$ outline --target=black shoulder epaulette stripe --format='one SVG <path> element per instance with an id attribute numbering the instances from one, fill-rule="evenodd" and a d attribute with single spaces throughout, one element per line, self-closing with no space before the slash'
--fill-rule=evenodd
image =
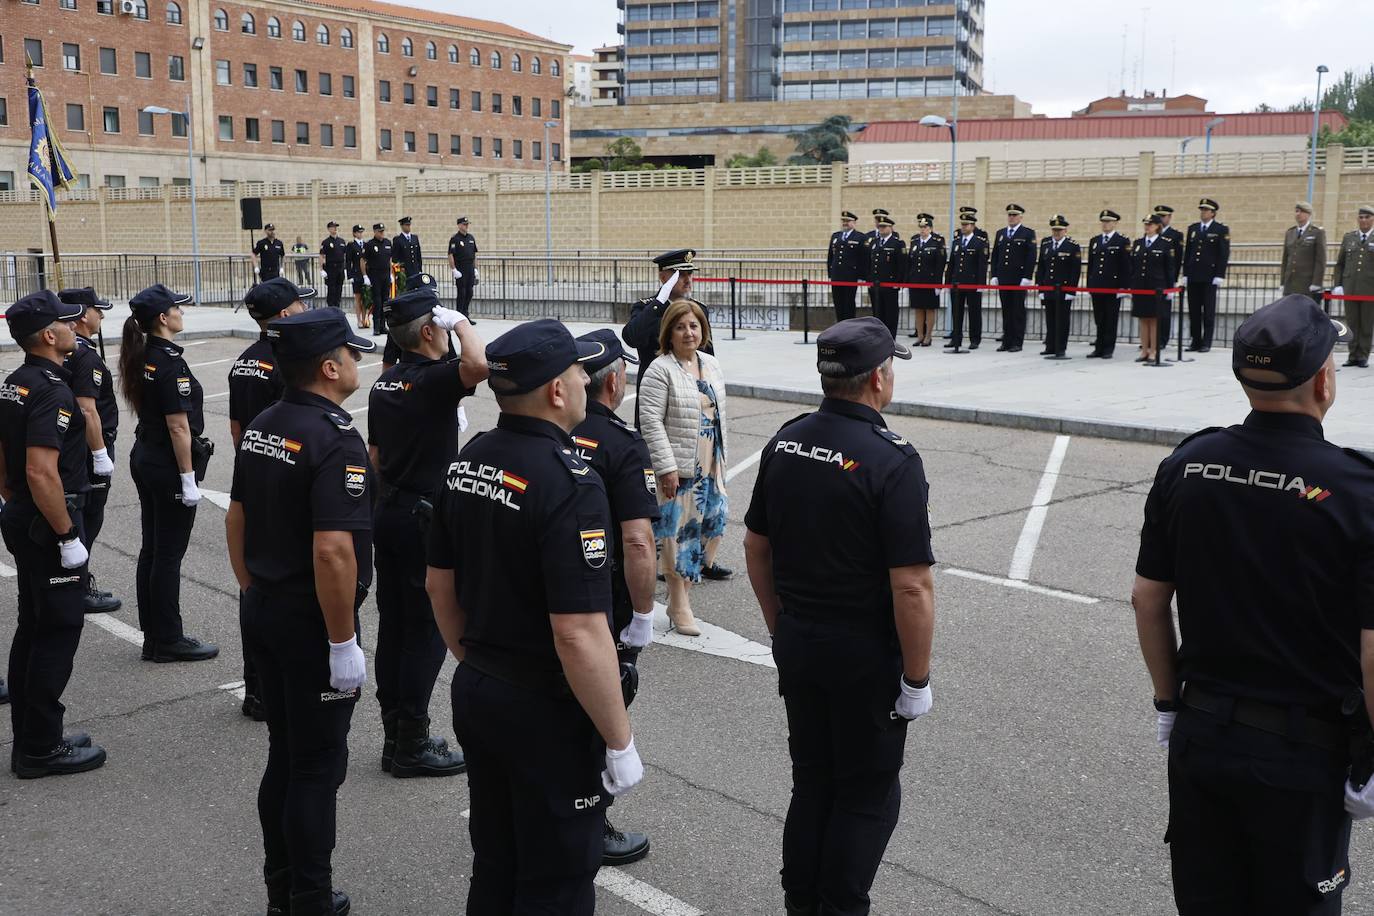
<path id="1" fill-rule="evenodd" d="M 347 418 L 341 413 L 333 411 L 326 411 L 325 414 L 329 419 L 339 430 L 344 431 L 352 430 L 354 428 L 352 420 Z"/>
<path id="2" fill-rule="evenodd" d="M 916 456 L 918 453 L 914 446 L 901 435 L 885 427 L 876 424 L 872 424 L 872 428 L 880 437 L 889 442 L 909 456 Z"/>
<path id="3" fill-rule="evenodd" d="M 1177 444 L 1180 446 L 1199 437 L 1222 430 L 1225 427 L 1207 427 L 1187 436 Z"/>
<path id="4" fill-rule="evenodd" d="M 591 473 L 591 467 L 576 454 L 572 449 L 565 447 L 559 447 L 555 450 L 574 479 L 579 481 L 583 481 L 598 476 Z"/>
<path id="5" fill-rule="evenodd" d="M 807 413 L 800 414 L 784 422 L 779 428 L 779 430 L 784 429 L 814 414 L 809 412 Z"/>

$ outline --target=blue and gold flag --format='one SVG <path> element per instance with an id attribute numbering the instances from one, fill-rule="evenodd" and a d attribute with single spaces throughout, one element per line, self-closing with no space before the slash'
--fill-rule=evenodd
<path id="1" fill-rule="evenodd" d="M 29 116 L 31 131 L 31 144 L 27 171 L 32 184 L 43 192 L 49 220 L 55 220 L 56 201 L 56 188 L 69 186 L 75 183 L 76 178 L 58 138 L 49 128 L 49 119 L 45 101 L 30 72 L 27 81 Z"/>

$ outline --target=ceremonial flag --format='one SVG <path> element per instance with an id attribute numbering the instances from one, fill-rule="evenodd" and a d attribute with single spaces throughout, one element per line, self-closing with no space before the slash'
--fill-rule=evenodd
<path id="1" fill-rule="evenodd" d="M 33 78 L 31 68 L 27 80 L 29 116 L 31 132 L 31 143 L 27 170 L 32 184 L 43 192 L 50 222 L 55 220 L 56 201 L 56 188 L 70 186 L 75 183 L 76 178 L 56 134 L 49 130 L 49 119 L 45 101 Z"/>

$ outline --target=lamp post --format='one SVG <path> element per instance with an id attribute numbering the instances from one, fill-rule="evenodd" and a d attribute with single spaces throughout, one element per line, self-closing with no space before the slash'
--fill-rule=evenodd
<path id="1" fill-rule="evenodd" d="M 551 168 L 552 156 L 549 135 L 549 129 L 559 127 L 558 122 L 552 121 L 543 121 L 544 136 L 543 153 L 545 164 L 545 224 L 546 234 L 546 266 L 547 280 L 550 296 L 552 293 L 553 282 L 552 259 L 551 224 Z"/>
<path id="2" fill-rule="evenodd" d="M 1313 117 L 1310 148 L 1307 193 L 1307 202 L 1312 202 L 1314 194 L 1318 131 L 1319 127 L 1319 115 L 1321 108 L 1321 90 L 1322 76 L 1330 70 L 1325 64 L 1316 67 L 1317 79 L 1316 93 L 1313 108 Z"/>
<path id="3" fill-rule="evenodd" d="M 1210 172 L 1210 150 L 1212 131 L 1226 121 L 1224 117 L 1217 117 L 1208 121 L 1205 126 L 1204 152 L 1206 155 L 1206 166 L 1205 171 Z"/>
<path id="4" fill-rule="evenodd" d="M 164 114 L 174 116 L 179 115 L 183 117 L 186 128 L 188 143 L 188 161 L 189 171 L 188 175 L 190 191 L 194 289 L 195 303 L 200 304 L 202 296 L 202 281 L 198 229 L 197 197 L 196 186 L 194 145 L 190 98 L 189 94 L 186 98 L 186 106 L 184 111 L 177 111 L 160 106 L 145 106 L 142 111 L 153 115 Z"/>
<path id="5" fill-rule="evenodd" d="M 948 120 L 939 115 L 928 115 L 921 118 L 919 124 L 926 127 L 945 128 L 949 130 L 951 145 L 949 196 L 949 232 L 948 241 L 951 245 L 955 239 L 956 184 L 957 174 L 957 81 L 956 84 L 954 120 Z M 947 326 L 951 320 L 951 303 L 947 300 L 945 305 Z"/>

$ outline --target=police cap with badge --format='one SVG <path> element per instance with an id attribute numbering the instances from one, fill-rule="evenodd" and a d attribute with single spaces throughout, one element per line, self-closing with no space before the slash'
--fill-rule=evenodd
<path id="1" fill-rule="evenodd" d="M 63 301 L 50 290 L 41 290 L 20 298 L 4 312 L 4 316 L 8 323 L 12 339 L 19 341 L 47 328 L 57 321 L 74 321 L 84 315 L 85 305 Z"/>
<path id="2" fill-rule="evenodd" d="M 158 315 L 167 313 L 174 307 L 180 307 L 191 303 L 194 297 L 190 294 L 177 293 L 162 284 L 156 284 L 141 291 L 130 300 L 130 306 L 133 317 L 142 325 L 146 326 L 155 321 Z"/>
<path id="3" fill-rule="evenodd" d="M 402 325 L 426 315 L 432 315 L 433 309 L 441 304 L 434 286 L 418 281 L 429 275 L 423 274 L 411 275 L 417 280 L 416 285 L 411 286 L 409 280 L 405 291 L 386 302 L 383 308 L 386 322 L 390 326 Z"/>
<path id="4" fill-rule="evenodd" d="M 1263 306 L 1241 324 L 1234 335 L 1232 363 L 1234 376 L 1245 386 L 1266 391 L 1292 390 L 1310 380 L 1326 363 L 1337 343 L 1350 341 L 1350 332 L 1346 325 L 1330 317 L 1308 296 L 1293 294 Z M 1262 370 L 1282 376 L 1283 380 L 1251 378 L 1245 375 L 1245 370 Z"/>
<path id="5" fill-rule="evenodd" d="M 59 291 L 58 296 L 64 303 L 81 305 L 85 308 L 95 308 L 102 311 L 107 311 L 112 308 L 112 304 L 107 300 L 100 298 L 92 286 L 77 288 L 69 288 Z"/>
<path id="6" fill-rule="evenodd" d="M 638 365 L 640 360 L 633 354 L 625 350 L 617 333 L 613 329 L 603 328 L 586 333 L 576 338 L 579 343 L 603 346 L 604 350 L 602 354 L 589 358 L 583 362 L 585 370 L 591 375 L 612 364 L 619 359 L 623 359 L 628 363 Z"/>
<path id="7" fill-rule="evenodd" d="M 576 340 L 564 324 L 554 319 L 538 319 L 518 326 L 489 343 L 485 352 L 491 379 L 501 383 L 492 389 L 502 395 L 517 395 L 533 391 L 557 377 L 575 363 L 586 363 L 604 355 L 607 349 L 605 343 Z"/>
<path id="8" fill-rule="evenodd" d="M 316 296 L 316 288 L 299 286 L 283 277 L 276 277 L 255 285 L 245 296 L 244 301 L 251 316 L 258 320 L 267 320 L 275 317 L 296 302 Z"/>
<path id="9" fill-rule="evenodd" d="M 360 352 L 373 352 L 376 343 L 354 334 L 346 317 L 338 309 L 315 309 L 271 321 L 267 328 L 267 336 L 277 357 L 285 361 L 305 360 L 325 354 L 344 346 Z"/>
<path id="10" fill-rule="evenodd" d="M 660 271 L 665 272 L 677 271 L 682 272 L 688 272 L 697 270 L 693 262 L 696 255 L 695 249 L 684 248 L 670 251 L 653 258 L 654 263 L 658 265 Z"/>
<path id="11" fill-rule="evenodd" d="M 873 370 L 891 358 L 912 359 L 912 354 L 908 348 L 894 340 L 890 331 L 880 319 L 871 316 L 844 320 L 831 325 L 817 337 L 818 371 L 831 377 L 848 378 Z M 822 366 L 827 363 L 838 365 L 843 370 L 832 374 L 823 371 Z"/>

